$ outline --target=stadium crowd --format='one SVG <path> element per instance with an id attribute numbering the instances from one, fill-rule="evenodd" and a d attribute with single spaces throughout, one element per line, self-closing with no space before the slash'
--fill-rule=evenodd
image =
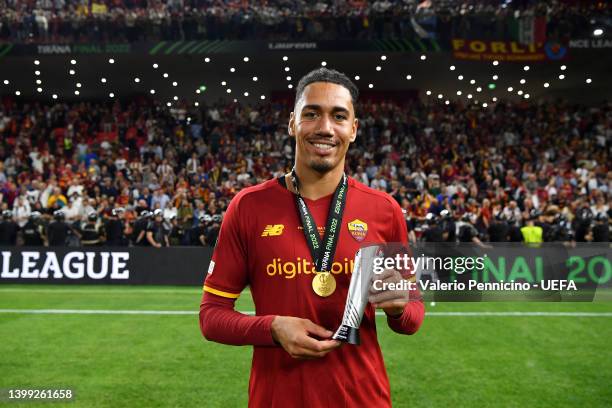
<path id="1" fill-rule="evenodd" d="M 274 0 L 259 2 L 243 0 L 69 0 L 0 0 L 0 41 L 17 42 L 89 42 L 227 40 L 246 39 L 277 40 L 400 39 L 430 36 L 445 42 L 454 37 L 476 39 L 518 39 L 517 29 L 524 18 L 546 17 L 546 37 L 558 40 L 581 37 L 590 34 L 591 21 L 604 21 L 611 17 L 612 7 L 609 2 L 577 1 L 542 2 L 531 0 L 502 1 L 484 0 L 428 0 L 422 1 L 408 0 L 396 1 L 336 0 L 332 2 L 321 2 Z"/>
<path id="2" fill-rule="evenodd" d="M 55 104 L 19 103 L 6 98 L 0 109 L 0 245 L 143 245 L 147 246 L 214 245 L 228 201 L 242 188 L 282 175 L 292 167 L 294 143 L 285 130 L 292 105 L 282 102 L 269 102 L 253 106 L 236 103 L 221 103 L 198 107 L 183 105 L 169 109 L 153 101 L 59 103 Z M 347 173 L 364 184 L 392 194 L 405 212 L 411 240 L 499 241 L 608 240 L 612 201 L 612 174 L 610 155 L 612 144 L 612 103 L 592 107 L 576 106 L 563 101 L 519 103 L 501 102 L 486 109 L 458 102 L 447 105 L 427 100 L 400 102 L 365 100 L 356 106 L 360 124 L 357 140 L 347 152 Z"/>

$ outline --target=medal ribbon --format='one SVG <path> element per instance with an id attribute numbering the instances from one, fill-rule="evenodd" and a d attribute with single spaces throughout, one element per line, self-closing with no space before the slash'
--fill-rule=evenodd
<path id="1" fill-rule="evenodd" d="M 315 221 L 307 206 L 305 201 L 299 192 L 299 181 L 294 167 L 291 174 L 293 184 L 296 190 L 295 200 L 302 224 L 305 237 L 317 272 L 330 272 L 340 234 L 340 229 L 347 195 L 348 185 L 346 174 L 344 174 L 334 193 L 328 215 L 324 236 L 322 242 L 319 234 Z"/>

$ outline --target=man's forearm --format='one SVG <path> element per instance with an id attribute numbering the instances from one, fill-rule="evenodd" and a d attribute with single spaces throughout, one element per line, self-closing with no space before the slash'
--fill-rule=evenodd
<path id="1" fill-rule="evenodd" d="M 201 303 L 199 317 L 200 328 L 203 335 L 207 340 L 232 345 L 276 346 L 272 337 L 271 330 L 271 325 L 275 315 L 259 316 L 249 316 L 241 313 L 234 310 L 234 300 L 226 298 L 205 292 Z"/>

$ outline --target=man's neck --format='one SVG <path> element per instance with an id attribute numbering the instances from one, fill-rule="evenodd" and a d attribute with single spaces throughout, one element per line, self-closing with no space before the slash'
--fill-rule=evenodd
<path id="1" fill-rule="evenodd" d="M 316 200 L 331 194 L 335 191 L 342 178 L 343 172 L 343 166 L 341 165 L 325 173 L 318 172 L 306 166 L 302 165 L 296 163 L 296 171 L 299 181 L 299 191 L 301 196 L 311 200 Z M 296 192 L 293 187 L 293 192 Z"/>

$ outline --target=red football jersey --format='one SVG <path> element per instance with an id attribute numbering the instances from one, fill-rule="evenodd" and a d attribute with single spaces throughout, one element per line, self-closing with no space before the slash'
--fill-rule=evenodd
<path id="1" fill-rule="evenodd" d="M 405 221 L 399 205 L 388 195 L 365 186 L 349 178 L 348 193 L 332 270 L 337 283 L 336 291 L 327 298 L 320 297 L 312 290 L 313 262 L 304 235 L 293 194 L 276 179 L 243 190 L 232 200 L 225 216 L 204 287 L 205 298 L 213 295 L 235 300 L 246 286 L 250 286 L 257 316 L 285 315 L 309 319 L 334 332 L 341 322 L 356 252 L 364 243 L 407 242 L 407 231 Z M 360 330 L 361 346 L 345 344 L 318 360 L 296 360 L 269 338 L 263 341 L 269 346 L 255 345 L 249 388 L 249 405 L 256 407 L 391 407 L 389 384 L 381 351 L 376 336 L 375 309 L 368 303 Z M 317 200 L 305 200 L 322 235 L 333 194 Z M 423 317 L 423 307 L 420 303 L 411 319 L 415 322 L 415 328 L 408 330 L 393 328 L 397 331 L 415 332 Z M 271 319 L 260 320 L 259 336 L 268 329 Z M 228 337 L 227 343 L 239 344 Z"/>

